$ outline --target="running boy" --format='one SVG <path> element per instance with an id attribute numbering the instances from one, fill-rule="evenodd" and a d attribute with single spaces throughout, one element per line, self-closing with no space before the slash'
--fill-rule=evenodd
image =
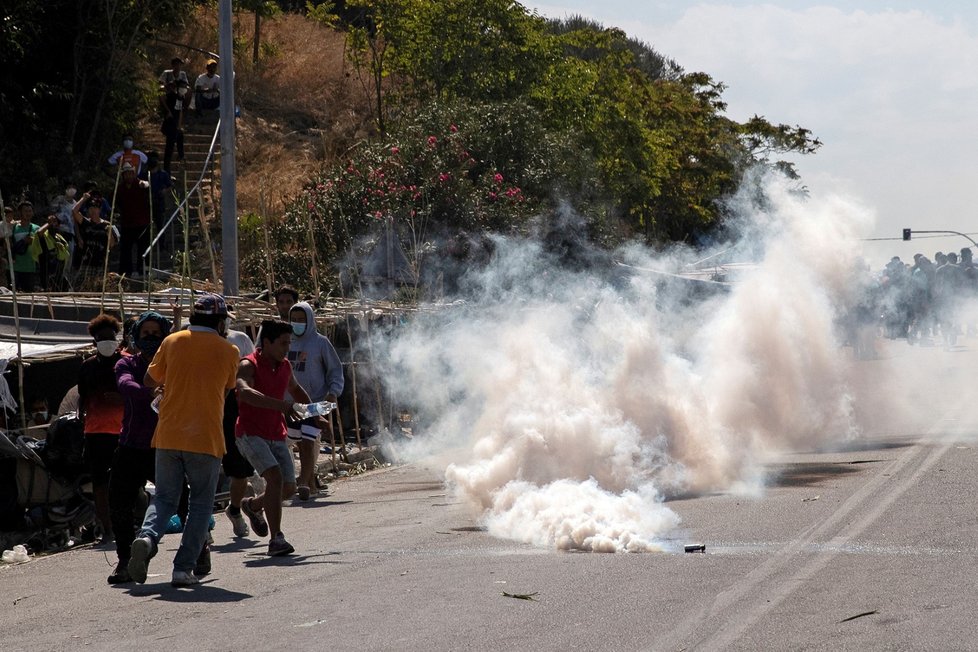
<path id="1" fill-rule="evenodd" d="M 295 472 L 291 449 L 287 442 L 285 416 L 295 418 L 292 401 L 285 399 L 286 391 L 297 401 L 309 404 L 310 400 L 305 390 L 296 381 L 287 357 L 291 344 L 292 327 L 289 323 L 277 320 L 266 320 L 261 323 L 261 339 L 257 351 L 246 356 L 240 361 L 237 379 L 239 414 L 236 426 L 237 446 L 246 459 L 266 481 L 265 492 L 241 503 L 241 509 L 250 520 L 254 533 L 269 532 L 273 535 L 269 542 L 268 554 L 274 556 L 291 554 L 295 549 L 286 540 L 281 530 L 282 502 L 296 491 Z M 267 518 L 267 524 L 262 514 L 263 510 Z"/>

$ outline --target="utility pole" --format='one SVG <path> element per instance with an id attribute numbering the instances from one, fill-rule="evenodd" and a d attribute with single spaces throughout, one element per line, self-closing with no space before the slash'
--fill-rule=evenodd
<path id="1" fill-rule="evenodd" d="M 219 14 L 220 93 L 221 199 L 223 272 L 223 291 L 226 296 L 237 296 L 239 292 L 238 240 L 237 227 L 235 140 L 235 113 L 232 22 L 233 15 L 232 0 L 218 0 Z"/>

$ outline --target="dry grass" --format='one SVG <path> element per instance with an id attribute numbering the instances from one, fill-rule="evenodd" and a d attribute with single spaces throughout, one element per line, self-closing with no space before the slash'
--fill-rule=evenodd
<path id="1" fill-rule="evenodd" d="M 285 204 L 320 167 L 335 160 L 357 142 L 368 136 L 372 127 L 369 102 L 344 55 L 344 35 L 298 15 L 285 15 L 262 24 L 260 61 L 256 66 L 251 62 L 254 25 L 252 14 L 242 13 L 235 16 L 234 32 L 238 48 L 235 54 L 236 102 L 241 108 L 236 153 L 238 202 L 240 211 L 280 215 Z M 217 52 L 217 15 L 213 10 L 199 9 L 184 31 L 166 36 L 166 40 Z M 157 77 L 170 57 L 179 56 L 191 60 L 186 67 L 191 80 L 203 70 L 207 56 L 188 48 L 158 43 L 150 54 L 159 65 L 147 67 L 147 75 Z"/>

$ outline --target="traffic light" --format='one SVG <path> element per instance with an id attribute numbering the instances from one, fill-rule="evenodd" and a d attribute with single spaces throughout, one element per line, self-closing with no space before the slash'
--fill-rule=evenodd
<path id="1" fill-rule="evenodd" d="M 912 229 L 910 228 L 904 228 L 903 231 L 903 240 L 906 241 L 910 241 L 911 239 L 912 233 Z"/>

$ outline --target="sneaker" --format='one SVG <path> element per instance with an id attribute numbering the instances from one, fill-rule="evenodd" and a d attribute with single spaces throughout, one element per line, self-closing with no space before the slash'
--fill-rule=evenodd
<path id="1" fill-rule="evenodd" d="M 112 574 L 106 579 L 110 585 L 128 583 L 133 581 L 128 569 L 128 560 L 120 560 L 117 565 Z"/>
<path id="2" fill-rule="evenodd" d="M 235 536 L 240 538 L 248 536 L 250 532 L 248 525 L 240 512 L 240 510 L 237 516 L 231 514 L 230 505 L 225 509 L 225 513 L 232 524 L 233 532 Z"/>
<path id="3" fill-rule="evenodd" d="M 193 574 L 198 577 L 202 577 L 208 575 L 211 571 L 211 561 L 210 548 L 208 544 L 205 544 L 202 549 L 195 566 Z"/>
<path id="4" fill-rule="evenodd" d="M 257 512 L 251 511 L 251 499 L 242 500 L 241 507 L 242 513 L 248 518 L 252 530 L 257 536 L 262 537 L 268 536 L 269 532 L 268 526 L 262 511 Z"/>
<path id="5" fill-rule="evenodd" d="M 173 570 L 171 581 L 171 586 L 176 587 L 183 587 L 196 585 L 200 583 L 199 579 L 193 572 Z"/>
<path id="6" fill-rule="evenodd" d="M 145 583 L 147 577 L 149 561 L 155 553 L 153 541 L 147 537 L 140 537 L 133 541 L 131 552 L 131 557 L 127 565 L 127 569 L 132 580 L 140 584 Z"/>
<path id="7" fill-rule="evenodd" d="M 310 487 L 306 486 L 299 486 L 297 489 L 297 495 L 299 500 L 304 501 L 308 500 L 311 496 L 311 492 Z"/>
<path id="8" fill-rule="evenodd" d="M 285 540 L 284 535 L 280 532 L 270 540 L 268 548 L 268 556 L 281 556 L 290 554 L 294 551 L 294 547 Z"/>

